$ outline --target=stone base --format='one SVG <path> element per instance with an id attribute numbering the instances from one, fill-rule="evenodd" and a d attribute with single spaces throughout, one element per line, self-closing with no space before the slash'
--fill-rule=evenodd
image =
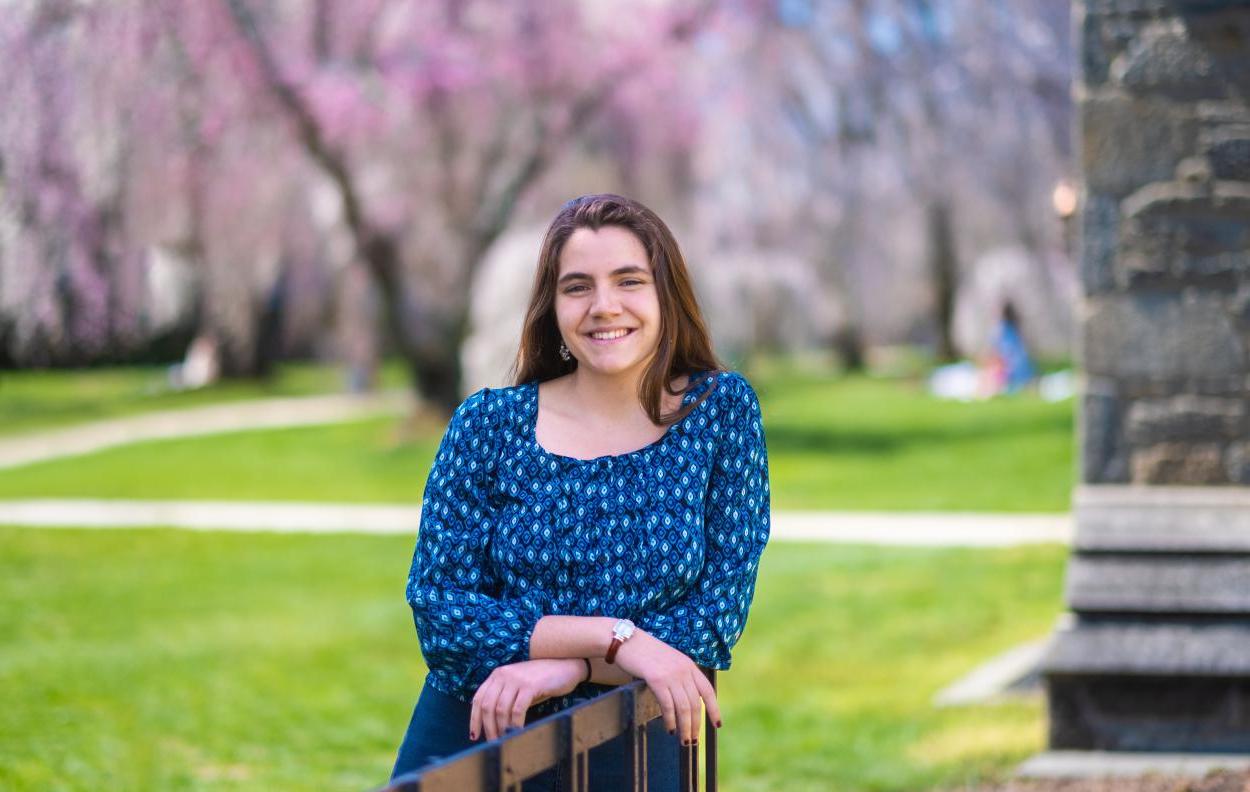
<path id="1" fill-rule="evenodd" d="M 1050 674 L 1047 678 L 1047 695 L 1050 715 L 1049 748 L 1059 750 L 1156 751 L 1250 754 L 1250 677 L 1111 676 Z"/>
<path id="2" fill-rule="evenodd" d="M 1150 775 L 1170 777 L 1202 777 L 1216 770 L 1240 771 L 1250 769 L 1250 754 L 1107 753 L 1092 751 L 1049 751 L 1030 758 L 1017 769 L 1016 776 L 1023 778 L 1056 779 L 1088 779 L 1118 777 L 1138 777 Z"/>
<path id="3" fill-rule="evenodd" d="M 1041 666 L 1048 690 L 1051 750 L 1250 753 L 1250 490 L 1239 488 L 1119 487 L 1085 487 L 1077 492 L 1075 552 L 1068 566 L 1065 600 L 1074 613 L 1057 629 Z"/>

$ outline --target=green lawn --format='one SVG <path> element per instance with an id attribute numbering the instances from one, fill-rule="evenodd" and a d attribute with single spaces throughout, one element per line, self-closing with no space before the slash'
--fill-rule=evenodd
<path id="1" fill-rule="evenodd" d="M 242 432 L 128 445 L 88 455 L 15 468 L 0 474 L 0 498 L 37 497 L 100 497 L 104 498 L 314 500 L 361 502 L 420 502 L 423 480 L 439 440 L 435 430 L 416 443 L 397 443 L 394 438 L 397 422 L 394 418 L 376 418 L 348 423 L 277 430 Z"/>
<path id="2" fill-rule="evenodd" d="M 888 379 L 790 376 L 755 381 L 761 400 L 777 507 L 802 509 L 1067 511 L 1074 480 L 1073 402 L 1049 403 L 1032 394 L 968 404 L 929 398 L 921 383 Z"/>
<path id="3" fill-rule="evenodd" d="M 412 539 L 391 537 L 192 533 L 159 530 L 107 531 L 0 529 L 0 690 L 0 789 L 314 790 L 366 788 L 384 780 L 422 678 L 418 648 L 402 593 Z M 1054 547 L 1001 550 L 916 550 L 774 543 L 765 553 L 755 605 L 733 668 L 720 678 L 725 721 L 720 754 L 724 790 L 913 790 L 951 785 L 1004 772 L 1043 743 L 1041 702 L 935 710 L 928 704 L 934 692 L 994 653 L 1047 632 L 1059 610 L 1063 549 Z"/>
<path id="4" fill-rule="evenodd" d="M 898 380 L 823 377 L 791 373 L 755 378 L 765 418 L 775 507 L 786 509 L 833 509 L 1065 511 L 1073 482 L 1072 403 L 1045 403 L 1033 395 L 978 403 L 945 402 L 929 398 L 918 385 Z M 427 468 L 443 426 L 430 424 L 413 443 L 397 444 L 394 419 L 376 419 L 333 426 L 263 431 L 147 443 L 6 471 L 0 479 L 0 497 L 234 498 L 398 502 L 418 503 Z"/>
<path id="5" fill-rule="evenodd" d="M 337 392 L 343 389 L 342 369 L 331 365 L 287 363 L 276 367 L 274 375 L 268 382 L 230 380 L 192 391 L 174 391 L 169 388 L 166 366 L 139 366 L 86 369 L 0 371 L 0 436 L 61 427 L 77 423 L 159 410 L 184 408 L 245 399 Z M 403 383 L 403 372 L 394 364 L 382 368 L 381 376 L 383 384 L 394 387 Z"/>

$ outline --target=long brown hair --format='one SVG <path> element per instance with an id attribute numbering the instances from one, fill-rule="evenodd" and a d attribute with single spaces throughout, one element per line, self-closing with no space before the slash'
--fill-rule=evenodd
<path id="1" fill-rule="evenodd" d="M 564 361 L 557 352 L 562 341 L 555 316 L 555 302 L 560 256 L 567 239 L 579 228 L 599 229 L 604 226 L 619 226 L 632 232 L 644 245 L 656 284 L 661 319 L 656 352 L 639 382 L 638 398 L 653 423 L 666 426 L 683 418 L 694 404 L 663 415 L 661 389 L 674 396 L 685 392 L 672 389 L 670 382 L 682 375 L 719 371 L 723 368 L 714 355 L 707 329 L 696 299 L 684 259 L 670 229 L 653 211 L 635 200 L 612 194 L 595 194 L 578 197 L 565 203 L 552 222 L 544 237 L 516 360 L 514 383 L 518 385 L 534 380 L 545 381 L 572 372 L 577 366 L 577 360 Z M 693 379 L 687 383 L 686 392 L 698 384 Z"/>

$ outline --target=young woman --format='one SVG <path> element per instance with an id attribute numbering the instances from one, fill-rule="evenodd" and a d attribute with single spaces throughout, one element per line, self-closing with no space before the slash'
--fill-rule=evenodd
<path id="1" fill-rule="evenodd" d="M 659 699 L 664 719 L 652 723 L 648 741 L 650 789 L 677 789 L 678 745 L 697 743 L 704 708 L 718 728 L 722 721 L 715 693 L 698 666 L 726 670 L 753 597 L 759 559 L 769 534 L 769 488 L 766 450 L 757 396 L 742 375 L 722 370 L 714 356 L 681 253 L 669 229 L 652 211 L 630 199 L 608 194 L 584 196 L 565 204 L 546 233 L 520 343 L 515 386 L 476 391 L 455 411 L 426 484 L 421 523 L 406 592 L 429 672 L 392 775 L 411 770 L 623 683 L 642 678 Z M 620 738 L 590 752 L 591 789 L 618 790 L 626 759 Z M 552 788 L 554 771 L 527 782 L 526 790 Z"/>

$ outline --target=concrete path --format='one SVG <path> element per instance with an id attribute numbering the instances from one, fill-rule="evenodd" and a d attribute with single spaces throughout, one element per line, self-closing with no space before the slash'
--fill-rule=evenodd
<path id="1" fill-rule="evenodd" d="M 967 706 L 996 701 L 1011 695 L 1020 696 L 1037 695 L 1041 687 L 1038 668 L 1049 646 L 1050 636 L 1020 644 L 984 662 L 967 674 L 938 692 L 932 700 L 935 707 Z"/>
<path id="2" fill-rule="evenodd" d="M 419 521 L 420 505 L 207 501 L 41 500 L 0 500 L 0 525 L 111 528 L 122 527 L 172 527 L 196 530 L 220 530 L 325 533 L 414 534 Z M 775 511 L 772 518 L 772 538 L 779 541 L 809 541 L 911 546 L 999 546 L 1071 542 L 1071 523 L 1069 515 L 827 512 L 799 512 Z"/>
<path id="3" fill-rule="evenodd" d="M 193 408 L 155 412 L 95 422 L 32 434 L 0 439 L 0 470 L 65 457 L 86 454 L 129 443 L 246 430 L 290 427 L 340 422 L 381 414 L 399 414 L 411 409 L 411 396 L 404 390 L 374 394 L 356 395 L 340 394 L 238 401 Z"/>
<path id="4" fill-rule="evenodd" d="M 1011 546 L 1025 544 L 1070 543 L 1073 533 L 1071 516 L 1067 514 L 924 512 L 799 512 L 773 511 L 773 536 L 779 539 L 913 546 Z"/>

